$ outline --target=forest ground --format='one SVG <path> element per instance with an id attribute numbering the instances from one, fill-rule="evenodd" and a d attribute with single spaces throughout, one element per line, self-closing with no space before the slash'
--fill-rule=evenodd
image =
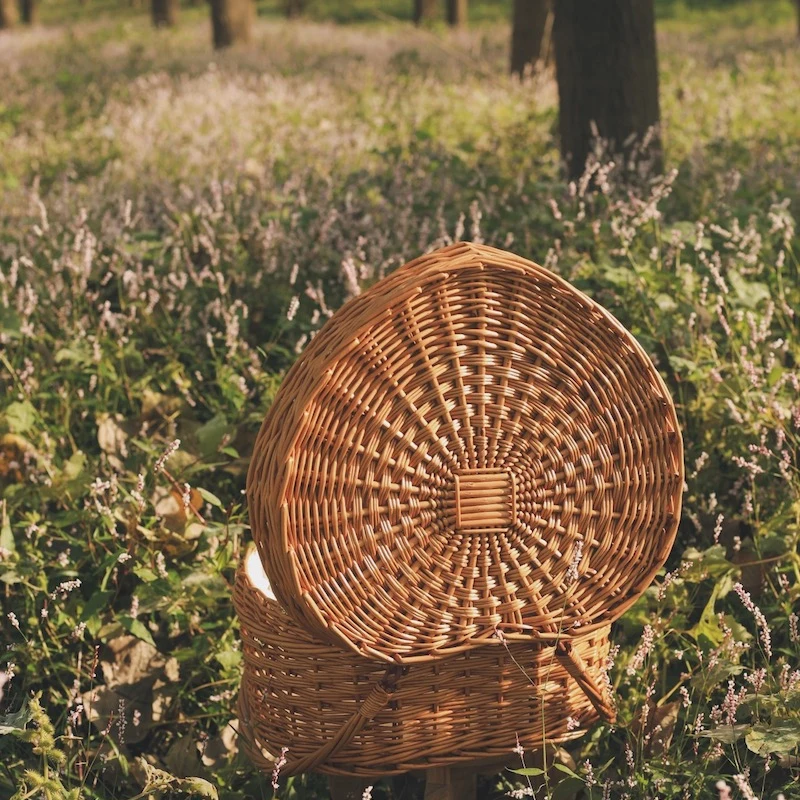
<path id="1" fill-rule="evenodd" d="M 467 31 L 419 30 L 408 24 L 410 2 L 320 0 L 306 20 L 284 21 L 273 4 L 262 2 L 251 46 L 214 53 L 206 6 L 184 9 L 176 30 L 153 30 L 145 9 L 88 3 L 43 3 L 42 26 L 0 34 L 0 437 L 0 579 L 3 589 L 0 719 L 0 798 L 27 793 L 45 773 L 82 797 L 131 798 L 142 792 L 206 793 L 231 800 L 271 795 L 270 781 L 256 777 L 237 748 L 231 728 L 241 657 L 230 592 L 234 569 L 250 536 L 241 491 L 255 433 L 288 365 L 332 310 L 387 271 L 430 248 L 465 237 L 511 249 L 559 272 L 619 316 L 652 356 L 678 404 L 687 452 L 685 510 L 675 551 L 657 584 L 613 629 L 619 655 L 611 673 L 621 717 L 617 727 L 599 725 L 558 757 L 577 777 L 554 772 L 540 791 L 573 798 L 594 773 L 594 800 L 607 782 L 613 797 L 716 797 L 718 779 L 766 798 L 797 797 L 800 683 L 796 609 L 800 600 L 800 449 L 797 204 L 800 199 L 800 51 L 792 2 L 656 4 L 666 176 L 628 174 L 600 152 L 606 187 L 566 184 L 559 170 L 555 81 L 551 72 L 516 81 L 508 76 L 509 3 L 474 3 Z M 311 776 L 281 782 L 284 797 L 325 798 L 325 781 Z M 375 798 L 412 798 L 417 787 L 412 780 L 375 787 Z M 57 740 L 34 753 L 21 730 L 46 731 L 48 714 Z M 175 438 L 182 444 L 167 462 L 172 481 L 153 466 Z M 499 797 L 512 785 L 509 776 L 486 782 L 484 794 Z M 190 483 L 202 523 L 183 504 L 183 484 Z M 22 704 L 40 691 L 43 712 Z"/>

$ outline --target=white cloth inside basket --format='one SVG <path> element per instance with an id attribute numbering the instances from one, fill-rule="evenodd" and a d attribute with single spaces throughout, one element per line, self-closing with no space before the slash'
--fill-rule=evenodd
<path id="1" fill-rule="evenodd" d="M 252 547 L 245 560 L 245 572 L 253 587 L 269 599 L 275 601 L 276 599 L 263 567 L 260 557 L 256 548 Z"/>

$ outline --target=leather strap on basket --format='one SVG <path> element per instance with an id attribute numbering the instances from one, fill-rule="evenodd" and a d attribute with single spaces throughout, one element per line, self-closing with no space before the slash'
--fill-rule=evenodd
<path id="1" fill-rule="evenodd" d="M 561 639 L 556 646 L 556 655 L 563 663 L 570 676 L 574 678 L 601 717 L 607 721 L 612 723 L 616 721 L 616 711 L 609 701 L 606 694 L 591 676 L 587 666 L 580 655 L 575 650 L 571 641 Z"/>
<path id="2" fill-rule="evenodd" d="M 283 771 L 287 774 L 298 774 L 312 770 L 326 761 L 355 737 L 387 704 L 396 687 L 398 679 L 406 671 L 400 667 L 392 666 L 387 671 L 384 676 L 374 687 L 358 709 L 347 722 L 343 724 L 333 737 L 324 745 L 314 752 L 297 761 L 288 763 Z"/>

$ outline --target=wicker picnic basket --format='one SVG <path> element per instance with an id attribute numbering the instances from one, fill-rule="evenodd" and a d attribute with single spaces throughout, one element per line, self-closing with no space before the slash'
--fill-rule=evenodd
<path id="1" fill-rule="evenodd" d="M 472 649 L 447 658 L 405 667 L 383 663 L 318 640 L 297 626 L 271 597 L 258 555 L 254 550 L 237 574 L 233 599 L 241 622 L 244 670 L 239 697 L 241 744 L 254 764 L 268 772 L 283 749 L 287 748 L 282 775 L 308 771 L 377 776 L 492 757 L 509 758 L 517 741 L 527 749 L 539 748 L 544 741 L 561 742 L 578 737 L 599 717 L 614 718 L 603 675 L 609 647 L 607 630 L 574 638 L 569 656 L 551 644 L 508 643 L 505 647 Z"/>
<path id="2" fill-rule="evenodd" d="M 677 531 L 683 484 L 682 444 L 675 411 L 663 382 L 640 344 L 608 312 L 560 278 L 532 262 L 491 247 L 460 243 L 413 260 L 343 307 L 316 336 L 288 374 L 258 435 L 248 476 L 248 497 L 253 537 L 279 603 L 295 623 L 298 641 L 334 644 L 364 658 L 407 666 L 433 662 L 439 670 L 485 669 L 475 683 L 510 680 L 503 643 L 524 642 L 530 657 L 587 641 L 605 649 L 609 625 L 641 595 L 667 557 Z M 251 704 L 258 681 L 250 675 L 244 695 Z M 469 662 L 440 660 L 475 650 Z M 593 665 L 601 656 L 580 650 L 583 661 Z M 396 759 L 414 761 L 411 750 L 402 750 Z"/>

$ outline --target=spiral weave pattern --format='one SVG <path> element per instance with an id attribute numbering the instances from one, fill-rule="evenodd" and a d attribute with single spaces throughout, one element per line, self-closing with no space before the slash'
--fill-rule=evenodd
<path id="1" fill-rule="evenodd" d="M 524 259 L 490 247 L 460 243 L 412 261 L 342 308 L 314 339 L 287 376 L 258 436 L 247 481 L 252 532 L 279 601 L 298 624 L 319 637 L 376 660 L 408 664 L 465 651 L 496 639 L 498 629 L 509 639 L 549 641 L 605 629 L 644 591 L 667 556 L 677 531 L 683 481 L 682 445 L 674 408 L 661 378 L 636 340 L 604 309 L 552 273 Z"/>

